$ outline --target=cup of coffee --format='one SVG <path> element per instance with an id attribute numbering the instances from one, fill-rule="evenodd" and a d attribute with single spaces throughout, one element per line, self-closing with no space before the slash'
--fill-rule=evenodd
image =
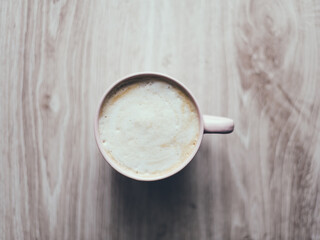
<path id="1" fill-rule="evenodd" d="M 166 178 L 180 171 L 191 161 L 198 150 L 204 133 L 231 133 L 234 128 L 233 120 L 228 118 L 202 115 L 195 99 L 187 88 L 179 81 L 171 77 L 157 73 L 138 73 L 123 78 L 112 85 L 103 96 L 99 104 L 95 120 L 95 138 L 99 149 L 106 161 L 118 172 L 133 179 L 144 181 L 152 181 Z"/>

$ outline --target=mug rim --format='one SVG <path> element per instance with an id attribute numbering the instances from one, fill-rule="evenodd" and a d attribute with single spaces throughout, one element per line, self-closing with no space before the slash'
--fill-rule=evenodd
<path id="1" fill-rule="evenodd" d="M 194 157 L 199 149 L 203 137 L 204 131 L 204 124 L 202 114 L 200 110 L 199 106 L 195 98 L 192 94 L 190 90 L 182 83 L 176 79 L 168 75 L 157 72 L 139 72 L 130 74 L 123 77 L 114 82 L 104 93 L 102 97 L 99 102 L 98 108 L 96 112 L 94 126 L 95 140 L 98 146 L 100 152 L 107 163 L 114 169 L 118 172 L 125 176 L 135 180 L 142 181 L 155 181 L 164 179 L 169 177 L 177 173 L 187 166 L 191 161 Z M 152 177 L 146 177 L 140 176 L 131 172 L 127 170 L 114 160 L 109 157 L 104 150 L 100 137 L 99 130 L 99 121 L 100 111 L 106 97 L 111 93 L 113 89 L 125 82 L 137 77 L 146 77 L 148 76 L 152 76 L 166 79 L 168 82 L 172 82 L 180 87 L 188 96 L 193 102 L 196 108 L 198 115 L 199 127 L 197 144 L 191 154 L 180 164 L 175 168 L 163 174 Z"/>

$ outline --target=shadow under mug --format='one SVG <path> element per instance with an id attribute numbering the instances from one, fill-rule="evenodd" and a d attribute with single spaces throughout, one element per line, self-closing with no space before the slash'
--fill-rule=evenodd
<path id="1" fill-rule="evenodd" d="M 95 118 L 94 129 L 96 142 L 100 151 L 104 158 L 115 170 L 124 175 L 128 177 L 136 180 L 145 181 L 151 181 L 160 180 L 171 176 L 183 169 L 193 158 L 197 152 L 199 148 L 204 134 L 211 133 L 225 134 L 233 132 L 234 127 L 234 123 L 232 119 L 221 117 L 206 115 L 202 114 L 196 100 L 187 87 L 177 80 L 169 76 L 160 73 L 154 72 L 143 72 L 139 73 L 132 74 L 121 79 L 114 83 L 104 94 L 98 106 L 98 109 Z M 103 147 L 99 132 L 99 124 L 100 110 L 103 104 L 105 99 L 116 89 L 131 82 L 136 82 L 140 79 L 146 79 L 144 78 L 157 79 L 167 82 L 180 88 L 189 98 L 194 104 L 196 108 L 199 122 L 199 133 L 197 143 L 192 153 L 177 167 L 163 174 L 145 177 L 134 173 L 127 170 L 121 166 L 108 156 L 105 151 Z"/>

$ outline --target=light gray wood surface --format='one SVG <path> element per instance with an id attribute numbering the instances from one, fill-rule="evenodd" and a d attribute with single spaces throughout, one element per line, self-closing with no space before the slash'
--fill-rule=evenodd
<path id="1" fill-rule="evenodd" d="M 277 0 L 147 1 L 106 1 L 102 0 L 82 1 L 70 0 L 36 1 L 1 0 L 0 5 L 0 174 L 0 239 L 320 239 L 320 0 Z M 206 135 L 199 151 L 193 161 L 180 173 L 166 180 L 148 183 L 133 181 L 113 171 L 99 153 L 94 140 L 93 121 L 98 101 L 107 87 L 120 77 L 139 71 L 157 71 L 171 75 L 186 84 L 197 98 L 203 113 L 226 116 L 235 119 L 236 128 L 232 135 Z"/>

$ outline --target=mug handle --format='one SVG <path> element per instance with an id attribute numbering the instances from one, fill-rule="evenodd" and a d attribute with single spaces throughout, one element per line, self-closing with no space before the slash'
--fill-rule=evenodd
<path id="1" fill-rule="evenodd" d="M 207 115 L 203 115 L 204 129 L 204 133 L 214 133 L 227 134 L 233 132 L 234 128 L 234 121 L 231 119 L 223 117 L 219 117 Z"/>

